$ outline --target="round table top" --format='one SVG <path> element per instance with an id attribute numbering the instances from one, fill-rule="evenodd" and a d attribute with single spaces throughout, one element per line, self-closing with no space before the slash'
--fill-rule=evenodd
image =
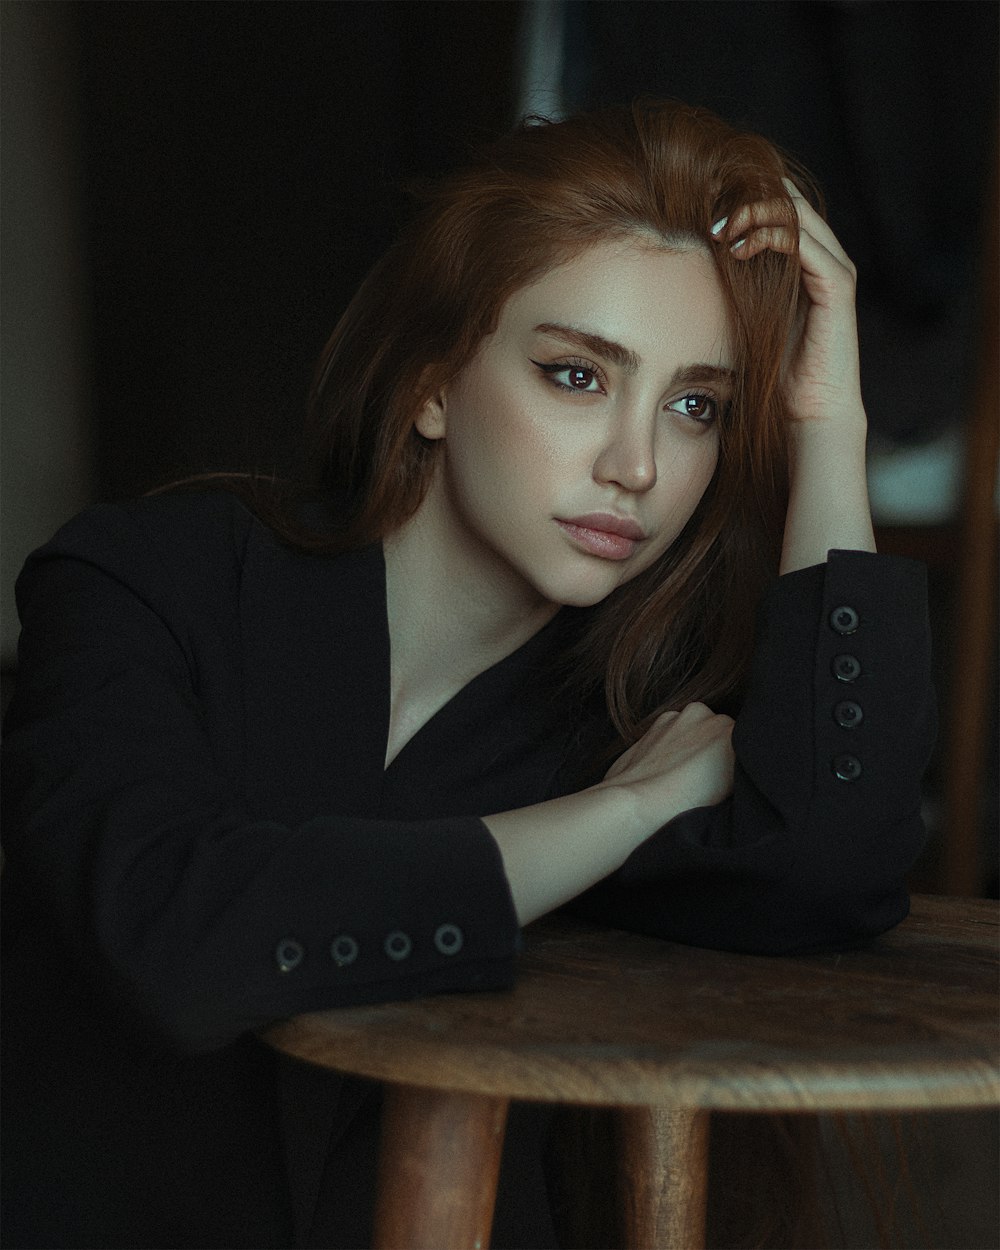
<path id="1" fill-rule="evenodd" d="M 434 1089 L 593 1105 L 660 1105 L 681 1108 L 816 1110 L 982 1106 L 1000 1101 L 1000 1026 L 998 1022 L 998 908 L 993 901 L 916 897 L 909 920 L 863 949 L 834 954 L 766 958 L 693 948 L 557 917 L 527 927 L 516 987 L 510 991 L 459 994 L 303 1015 L 278 1025 L 264 1036 L 270 1044 L 303 1060 L 362 1076 Z"/>

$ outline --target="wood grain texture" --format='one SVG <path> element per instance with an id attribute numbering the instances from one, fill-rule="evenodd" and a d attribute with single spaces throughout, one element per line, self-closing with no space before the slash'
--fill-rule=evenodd
<path id="1" fill-rule="evenodd" d="M 302 1015 L 269 1031 L 265 1040 L 300 1059 L 358 1074 L 427 1088 L 533 1100 L 599 1105 L 794 1111 L 985 1106 L 1000 1101 L 1000 1035 L 997 1012 L 998 909 L 992 901 L 926 897 L 915 899 L 910 919 L 863 950 L 771 959 L 687 947 L 558 918 L 528 927 L 517 987 L 506 993 L 446 995 L 424 1000 Z"/>
<path id="2" fill-rule="evenodd" d="M 373 1242 L 374 1250 L 483 1250 L 489 1242 L 508 1104 L 507 1100 L 389 1085 L 385 1094 Z"/>
<path id="3" fill-rule="evenodd" d="M 622 1225 L 622 1244 L 633 1250 L 655 1250 L 659 1247 L 683 1247 L 687 1250 L 698 1250 L 705 1245 L 708 1163 L 709 1112 L 705 1111 L 677 1111 L 656 1107 L 627 1107 L 617 1111 L 619 1209 Z"/>

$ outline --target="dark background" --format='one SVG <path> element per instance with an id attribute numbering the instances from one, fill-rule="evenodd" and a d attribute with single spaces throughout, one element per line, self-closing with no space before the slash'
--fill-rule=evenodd
<path id="1" fill-rule="evenodd" d="M 518 107 L 518 35 L 530 5 L 493 2 L 197 3 L 148 1 L 71 5 L 77 48 L 98 494 L 130 494 L 181 472 L 246 464 L 282 467 L 296 443 L 311 366 L 343 306 L 406 210 L 400 184 L 458 161 L 468 146 L 509 126 Z M 866 397 L 874 427 L 893 440 L 921 439 L 960 417 L 967 386 L 979 236 L 996 101 L 997 9 L 989 2 L 652 3 L 565 4 L 565 95 L 569 108 L 651 92 L 711 106 L 731 120 L 763 130 L 814 170 L 827 192 L 832 220 L 861 271 Z"/>
<path id="2" fill-rule="evenodd" d="M 132 493 L 146 483 L 192 469 L 237 467 L 249 461 L 283 464 L 295 444 L 312 363 L 362 276 L 388 242 L 405 204 L 399 187 L 410 177 L 442 170 L 472 143 L 505 129 L 513 115 L 513 57 L 521 5 L 512 3 L 148 3 L 89 3 L 77 6 L 87 232 L 91 276 L 98 487 L 102 494 Z"/>

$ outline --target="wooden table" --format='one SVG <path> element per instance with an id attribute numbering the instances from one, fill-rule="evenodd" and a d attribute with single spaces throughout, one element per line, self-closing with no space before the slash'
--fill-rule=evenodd
<path id="1" fill-rule="evenodd" d="M 1000 1028 L 998 1024 L 998 909 L 993 902 L 924 896 L 915 899 L 909 920 L 862 951 L 771 959 L 690 948 L 559 918 L 528 927 L 517 987 L 506 993 L 464 994 L 299 1016 L 271 1030 L 266 1039 L 281 1050 L 315 1064 L 386 1081 L 375 1237 L 376 1250 L 487 1246 L 508 1100 L 513 1099 L 618 1107 L 627 1187 L 623 1214 L 627 1246 L 697 1249 L 704 1241 L 709 1110 L 814 1111 L 982 1107 L 1000 1102 Z"/>

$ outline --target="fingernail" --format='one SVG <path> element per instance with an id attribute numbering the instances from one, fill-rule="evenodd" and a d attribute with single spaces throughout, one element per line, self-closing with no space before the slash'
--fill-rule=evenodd
<path id="1" fill-rule="evenodd" d="M 735 243 L 731 245 L 731 251 L 735 251 L 743 247 L 746 241 L 746 238 L 741 238 Z"/>
<path id="2" fill-rule="evenodd" d="M 725 216 L 715 223 L 711 228 L 711 234 L 714 236 L 718 236 L 724 229 L 728 222 L 728 216 Z"/>

